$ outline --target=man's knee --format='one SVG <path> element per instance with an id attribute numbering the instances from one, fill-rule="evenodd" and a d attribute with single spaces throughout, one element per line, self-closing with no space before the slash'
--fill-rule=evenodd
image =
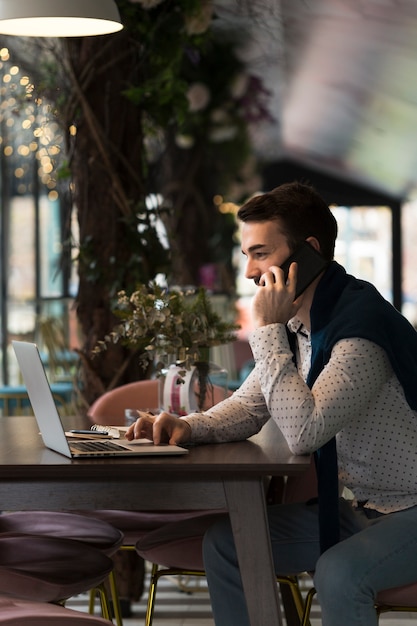
<path id="1" fill-rule="evenodd" d="M 230 551 L 231 545 L 234 545 L 232 530 L 228 516 L 226 516 L 217 521 L 207 529 L 203 539 L 203 556 L 205 561 L 210 558 L 210 555 L 217 554 L 224 554 Z"/>
<path id="2" fill-rule="evenodd" d="M 353 588 L 357 583 L 357 571 L 354 563 L 354 559 L 350 560 L 338 549 L 337 545 L 322 554 L 317 562 L 314 578 L 314 584 L 321 602 L 325 602 L 328 598 L 332 603 L 346 601 L 346 598 L 352 597 Z"/>

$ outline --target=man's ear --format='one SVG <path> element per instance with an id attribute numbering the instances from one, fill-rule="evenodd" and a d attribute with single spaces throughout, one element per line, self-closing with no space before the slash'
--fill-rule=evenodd
<path id="1" fill-rule="evenodd" d="M 320 244 L 317 238 L 315 237 L 308 237 L 306 240 L 316 251 L 321 252 L 321 249 Z"/>

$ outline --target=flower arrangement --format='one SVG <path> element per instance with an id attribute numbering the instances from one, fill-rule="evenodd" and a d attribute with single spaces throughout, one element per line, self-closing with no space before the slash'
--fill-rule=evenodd
<path id="1" fill-rule="evenodd" d="M 169 290 L 161 287 L 154 283 L 147 285 L 141 284 L 130 296 L 124 291 L 119 292 L 114 313 L 120 320 L 111 333 L 98 343 L 93 351 L 93 355 L 107 349 L 108 345 L 121 342 L 137 352 L 144 369 L 148 369 L 149 364 L 153 363 L 158 377 L 171 362 L 179 365 L 175 377 L 175 385 L 185 383 L 189 370 L 195 365 L 197 383 L 193 391 L 196 397 L 198 409 L 203 410 L 210 389 L 213 393 L 213 386 L 209 376 L 209 348 L 236 340 L 235 331 L 240 327 L 236 324 L 225 321 L 214 311 L 205 288 L 185 291 L 175 289 Z M 171 405 L 167 410 L 173 410 Z"/>
<path id="2" fill-rule="evenodd" d="M 121 342 L 137 352 L 145 369 L 152 362 L 156 363 L 156 368 L 160 370 L 164 360 L 180 361 L 186 365 L 201 360 L 207 360 L 208 348 L 236 340 L 235 331 L 240 327 L 236 324 L 225 321 L 214 311 L 205 288 L 193 290 L 166 289 L 152 282 L 148 285 L 141 284 L 130 296 L 124 291 L 119 291 L 114 313 L 119 321 L 110 334 L 96 345 L 94 354 L 106 349 L 108 345 Z"/>

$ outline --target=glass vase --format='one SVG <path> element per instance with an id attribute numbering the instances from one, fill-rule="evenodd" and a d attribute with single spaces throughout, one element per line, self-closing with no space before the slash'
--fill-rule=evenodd
<path id="1" fill-rule="evenodd" d="M 228 394 L 228 374 L 227 370 L 213 363 L 205 361 L 197 361 L 187 366 L 181 362 L 177 362 L 162 370 L 159 379 L 159 406 L 161 411 L 166 411 L 174 415 L 183 416 L 190 413 L 204 411 L 226 398 Z"/>

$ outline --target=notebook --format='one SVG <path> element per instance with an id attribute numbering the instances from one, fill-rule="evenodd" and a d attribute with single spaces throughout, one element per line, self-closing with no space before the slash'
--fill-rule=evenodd
<path id="1" fill-rule="evenodd" d="M 37 346 L 33 343 L 13 340 L 12 343 L 28 394 L 31 405 L 45 446 L 67 457 L 80 459 L 84 458 L 126 456 L 182 455 L 188 453 L 187 449 L 180 446 L 166 444 L 156 445 L 147 440 L 137 440 L 127 443 L 102 438 L 79 441 L 66 437 L 62 423 L 45 371 Z"/>

